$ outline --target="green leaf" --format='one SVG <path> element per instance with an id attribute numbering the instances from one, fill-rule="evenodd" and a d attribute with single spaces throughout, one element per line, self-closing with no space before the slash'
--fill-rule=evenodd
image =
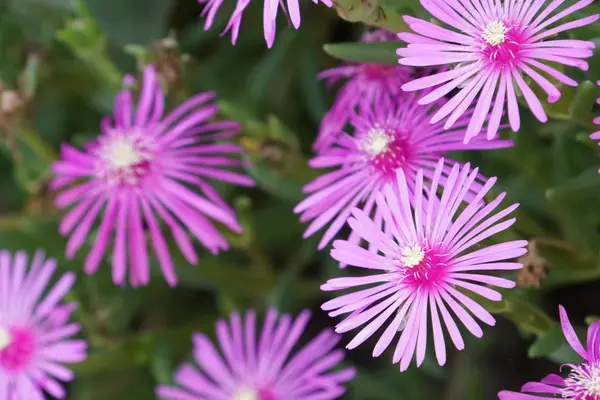
<path id="1" fill-rule="evenodd" d="M 546 193 L 546 196 L 549 201 L 555 201 L 561 199 L 565 199 L 587 193 L 592 193 L 600 187 L 600 174 L 598 174 L 598 169 L 594 167 L 583 172 L 577 176 L 568 180 L 564 183 L 558 186 L 548 189 Z"/>
<path id="2" fill-rule="evenodd" d="M 565 342 L 563 333 L 559 323 L 553 322 L 550 328 L 545 335 L 538 338 L 530 347 L 528 351 L 528 356 L 531 358 L 548 356 L 558 350 Z"/>
<path id="3" fill-rule="evenodd" d="M 300 181 L 292 177 L 287 176 L 280 171 L 270 167 L 260 160 L 256 158 L 247 169 L 248 173 L 254 178 L 258 186 L 270 193 L 278 197 L 294 202 L 298 202 L 303 198 L 302 187 L 305 182 Z"/>
<path id="4" fill-rule="evenodd" d="M 385 29 L 393 33 L 397 33 L 410 30 L 409 29 L 402 16 L 391 8 L 381 4 L 377 1 L 351 0 L 337 0 L 334 4 L 339 16 L 344 19 L 351 22 L 359 22 Z"/>
<path id="5" fill-rule="evenodd" d="M 173 0 L 137 0 L 117 1 L 95 0 L 84 0 L 91 14 L 108 37 L 121 45 L 136 43 L 141 44 L 146 44 L 165 36 L 168 22 L 174 4 Z"/>
<path id="6" fill-rule="evenodd" d="M 575 121 L 592 121 L 592 110 L 596 101 L 597 96 L 596 89 L 596 85 L 590 81 L 583 81 L 577 88 L 571 107 L 570 112 L 571 118 Z"/>
<path id="7" fill-rule="evenodd" d="M 364 63 L 373 63 L 389 65 L 398 65 L 398 57 L 396 54 L 396 50 L 399 46 L 398 42 L 392 41 L 387 42 L 363 43 L 346 43 L 324 44 L 324 51 L 334 57 L 346 61 L 350 61 Z"/>

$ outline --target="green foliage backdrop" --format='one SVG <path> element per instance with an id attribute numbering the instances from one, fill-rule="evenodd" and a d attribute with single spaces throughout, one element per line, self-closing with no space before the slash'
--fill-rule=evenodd
<path id="1" fill-rule="evenodd" d="M 191 0 L 0 0 L 0 90 L 18 92 L 18 106 L 0 113 L 0 247 L 14 250 L 44 248 L 49 256 L 57 258 L 62 269 L 77 271 L 79 281 L 70 296 L 81 304 L 76 315 L 91 346 L 90 359 L 74 368 L 78 377 L 70 387 L 70 399 L 152 399 L 156 383 L 168 383 L 178 363 L 190 356 L 192 331 L 203 331 L 213 336 L 215 320 L 237 309 L 275 307 L 295 313 L 304 308 L 314 309 L 310 333 L 336 323 L 318 308 L 327 296 L 318 289 L 322 282 L 341 273 L 327 251 L 316 252 L 317 237 L 302 241 L 303 227 L 291 210 L 302 197 L 301 186 L 318 174 L 306 166 L 320 120 L 334 97 L 314 75 L 340 61 L 331 56 L 363 62 L 395 63 L 394 49 L 388 45 L 353 44 L 365 27 L 360 21 L 394 29 L 403 29 L 400 13 L 428 18 L 416 0 L 392 0 L 379 4 L 348 0 L 338 1 L 338 13 L 354 23 L 346 22 L 332 9 L 307 3 L 299 31 L 288 28 L 282 16 L 274 48 L 267 52 L 262 35 L 262 2 L 253 1 L 245 17 L 237 47 L 218 35 L 228 19 L 228 10 L 221 11 L 212 30 L 205 33 L 198 17 L 201 7 Z M 247 171 L 257 180 L 257 189 L 217 188 L 235 205 L 245 230 L 241 236 L 229 235 L 234 249 L 215 258 L 204 251 L 198 267 L 191 267 L 182 259 L 178 259 L 179 286 L 174 290 L 167 287 L 156 270 L 150 286 L 135 290 L 115 287 L 110 280 L 110 267 L 107 262 L 93 278 L 82 274 L 82 259 L 64 260 L 65 240 L 57 235 L 59 217 L 47 188 L 51 165 L 63 140 L 80 145 L 97 134 L 100 116 L 110 113 L 113 97 L 125 72 L 137 73 L 143 63 L 156 63 L 169 87 L 169 99 L 174 104 L 201 90 L 216 90 L 224 117 L 239 120 L 244 127 L 242 142 L 254 164 Z M 589 72 L 572 72 L 581 85 L 578 89 L 563 87 L 563 99 L 554 105 L 545 105 L 551 121 L 541 126 L 527 110 L 513 149 L 469 154 L 469 160 L 487 176 L 499 176 L 498 190 L 506 190 L 511 201 L 521 203 L 514 227 L 498 236 L 497 240 L 527 239 L 533 242 L 520 283 L 525 286 L 508 292 L 501 303 L 483 305 L 499 316 L 496 328 L 486 328 L 483 340 L 468 338 L 464 352 L 452 351 L 448 364 L 442 369 L 429 357 L 423 367 L 400 374 L 389 353 L 372 360 L 368 343 L 348 355 L 347 361 L 357 366 L 359 373 L 344 398 L 365 400 L 412 399 L 493 399 L 500 388 L 517 389 L 524 381 L 541 378 L 575 356 L 564 340 L 557 323 L 557 304 L 564 304 L 581 329 L 600 312 L 600 178 L 597 146 L 590 139 L 595 98 L 600 95 L 594 83 L 600 79 L 600 52 L 596 51 Z M 596 23 L 571 34 L 600 44 L 600 24 Z M 600 11 L 598 2 L 585 9 L 586 14 Z M 540 281 L 539 272 L 545 268 L 548 274 Z"/>

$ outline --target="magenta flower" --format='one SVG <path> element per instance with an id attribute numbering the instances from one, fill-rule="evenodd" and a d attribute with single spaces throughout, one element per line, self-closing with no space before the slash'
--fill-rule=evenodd
<path id="1" fill-rule="evenodd" d="M 81 151 L 67 144 L 62 147 L 61 159 L 52 166 L 57 176 L 50 185 L 54 189 L 63 189 L 66 185 L 75 184 L 57 196 L 56 203 L 58 208 L 72 207 L 61 223 L 60 234 L 69 236 L 66 252 L 68 258 L 73 258 L 89 236 L 94 222 L 99 218 L 101 223 L 85 262 L 85 272 L 92 275 L 98 268 L 115 231 L 112 261 L 113 281 L 118 284 L 124 283 L 128 269 L 132 286 L 148 284 L 149 279 L 149 266 L 148 241 L 151 243 L 166 280 L 172 286 L 177 282 L 172 259 L 158 220 L 164 221 L 178 246 L 189 263 L 196 264 L 198 259 L 193 243 L 188 237 L 187 230 L 214 254 L 228 248 L 228 243 L 210 219 L 217 221 L 237 232 L 242 231 L 234 212 L 204 178 L 245 186 L 253 185 L 252 180 L 246 176 L 226 169 L 243 165 L 238 158 L 242 150 L 240 146 L 226 141 L 238 134 L 239 124 L 229 121 L 209 121 L 217 112 L 217 106 L 210 103 L 213 93 L 202 93 L 194 96 L 163 118 L 165 100 L 153 67 L 147 67 L 144 72 L 144 79 L 137 107 L 133 104 L 131 92 L 126 88 L 117 95 L 114 107 L 114 119 L 105 118 L 102 122 L 100 136 Z M 200 189 L 201 195 L 189 187 Z"/>
<path id="2" fill-rule="evenodd" d="M 587 337 L 587 351 L 583 346 L 571 324 L 564 308 L 559 306 L 560 319 L 563 332 L 567 341 L 571 346 L 584 360 L 579 364 L 566 364 L 562 367 L 568 367 L 570 372 L 566 379 L 556 374 L 549 375 L 540 382 L 531 382 L 524 385 L 521 390 L 530 394 L 502 391 L 498 393 L 499 399 L 504 400 L 530 400 L 554 398 L 572 400 L 595 400 L 600 398 L 600 321 L 593 322 L 588 328 Z"/>
<path id="3" fill-rule="evenodd" d="M 381 226 L 384 217 L 375 204 L 376 193 L 390 182 L 396 182 L 396 170 L 403 170 L 410 189 L 414 190 L 417 171 L 422 168 L 424 176 L 429 179 L 433 177 L 436 164 L 447 152 L 457 150 L 497 149 L 512 146 L 512 140 L 488 140 L 478 138 L 467 144 L 463 143 L 464 132 L 470 112 L 464 116 L 453 130 L 445 131 L 441 125 L 428 123 L 429 115 L 439 106 L 438 102 L 425 106 L 419 106 L 416 101 L 418 94 L 407 93 L 395 98 L 385 96 L 377 103 L 352 116 L 350 122 L 354 129 L 354 136 L 341 132 L 329 149 L 311 160 L 308 164 L 314 168 L 334 168 L 305 186 L 304 191 L 310 195 L 296 206 L 294 212 L 301 213 L 301 222 L 312 221 L 303 236 L 309 236 L 329 225 L 319 245 L 320 249 L 324 248 L 336 235 L 345 224 L 353 207 L 359 206 L 368 214 L 374 213 L 376 225 Z M 440 182 L 442 186 L 446 183 L 448 174 L 455 161 L 446 158 Z M 351 243 L 359 243 L 360 237 L 355 231 L 350 237 Z M 472 188 L 475 192 L 481 187 L 481 183 L 473 183 Z M 485 180 L 479 176 L 478 181 Z"/>
<path id="4" fill-rule="evenodd" d="M 70 272 L 63 275 L 53 287 L 48 284 L 56 268 L 56 261 L 51 259 L 45 260 L 42 251 L 37 252 L 29 267 L 26 253 L 19 251 L 12 255 L 4 249 L 0 253 L 0 399 L 11 400 L 42 400 L 46 398 L 44 392 L 58 399 L 66 399 L 66 392 L 60 382 L 71 381 L 75 374 L 62 364 L 79 363 L 87 358 L 87 345 L 85 341 L 71 338 L 81 330 L 79 324 L 67 322 L 76 307 L 75 303 L 59 304 L 75 282 L 75 275 Z"/>
<path id="5" fill-rule="evenodd" d="M 598 131 L 590 135 L 590 138 L 593 140 L 600 140 L 600 131 Z M 595 124 L 600 125 L 600 116 L 596 118 L 595 117 L 594 122 Z M 600 98 L 597 99 L 597 104 L 600 104 Z M 600 85 L 600 81 L 598 81 L 597 83 L 599 87 Z M 598 171 L 600 174 L 600 169 Z M 599 145 L 600 147 L 600 142 Z"/>
<path id="6" fill-rule="evenodd" d="M 263 26 L 265 41 L 270 49 L 274 42 L 276 34 L 276 23 L 278 11 L 280 6 L 289 18 L 294 28 L 298 29 L 301 23 L 300 4 L 299 0 L 287 0 L 287 9 L 283 1 L 275 0 L 264 0 L 263 17 Z M 251 0 L 237 0 L 236 7 L 230 18 L 222 36 L 231 31 L 231 42 L 235 45 L 238 37 L 244 11 L 249 4 Z M 197 0 L 200 3 L 205 5 L 200 17 L 205 18 L 204 30 L 209 30 L 212 26 L 216 15 L 223 3 L 223 0 Z M 329 7 L 333 5 L 331 0 L 313 0 L 314 4 L 322 3 Z"/>
<path id="7" fill-rule="evenodd" d="M 336 94 L 336 99 L 332 107 L 326 114 L 322 120 L 317 139 L 314 144 L 313 149 L 319 154 L 329 149 L 334 143 L 353 113 L 360 112 L 361 107 L 368 107 L 379 102 L 382 96 L 392 95 L 396 97 L 402 93 L 401 86 L 412 79 L 414 69 L 405 67 L 376 64 L 347 62 L 340 66 L 323 71 L 317 76 L 321 79 L 326 79 L 329 87 L 343 80 L 347 80 Z M 394 34 L 382 29 L 366 31 L 363 35 L 361 42 L 379 42 L 397 40 Z"/>
<path id="8" fill-rule="evenodd" d="M 455 89 L 460 89 L 432 117 L 433 124 L 446 118 L 445 128 L 451 128 L 477 98 L 475 109 L 465 135 L 466 142 L 480 133 L 487 116 L 492 110 L 486 136 L 492 139 L 496 134 L 507 102 L 508 120 L 513 131 L 519 131 L 520 121 L 516 91 L 520 91 L 535 117 L 542 122 L 547 122 L 547 117 L 539 99 L 525 81 L 526 77 L 537 83 L 546 94 L 550 103 L 556 102 L 561 96 L 561 91 L 540 72 L 566 85 L 577 86 L 577 82 L 547 63 L 561 64 L 587 70 L 589 65 L 583 60 L 593 54 L 594 43 L 580 40 L 551 39 L 554 35 L 596 22 L 600 15 L 595 15 L 568 22 L 559 22 L 565 17 L 591 4 L 594 0 L 582 0 L 552 15 L 563 2 L 555 0 L 546 6 L 547 0 L 526 1 L 518 0 L 461 2 L 456 0 L 421 0 L 422 5 L 435 17 L 453 29 L 448 29 L 423 20 L 406 16 L 405 20 L 415 33 L 400 33 L 399 38 L 408 43 L 408 47 L 397 50 L 401 64 L 411 66 L 455 65 L 453 69 L 417 79 L 404 85 L 403 89 L 409 91 L 431 88 L 436 88 L 431 94 L 419 101 L 423 105 L 444 97 Z"/>
<path id="9" fill-rule="evenodd" d="M 463 292 L 471 292 L 493 301 L 501 301 L 501 294 L 485 285 L 513 288 L 515 283 L 507 279 L 488 274 L 488 271 L 516 270 L 523 267 L 520 263 L 507 261 L 525 254 L 527 242 L 522 240 L 481 247 L 481 242 L 506 229 L 515 222 L 515 218 L 504 220 L 519 205 L 515 204 L 496 212 L 505 192 L 486 205 L 483 200 L 497 179 L 490 178 L 472 201 L 459 213 L 459 208 L 476 179 L 478 170 L 465 166 L 454 165 L 449 173 L 441 199 L 436 196 L 446 163 L 440 159 L 434 172 L 430 190 L 425 190 L 425 170 L 418 171 L 413 190 L 409 184 L 409 178 L 401 168 L 397 174 L 397 185 L 387 185 L 376 197 L 379 214 L 384 222 L 384 227 L 366 211 L 354 208 L 349 223 L 354 232 L 376 249 L 377 253 L 371 252 L 350 241 L 337 240 L 331 253 L 333 258 L 342 263 L 378 273 L 356 277 L 333 278 L 321 287 L 326 291 L 341 290 L 369 286 L 326 302 L 322 307 L 333 316 L 350 313 L 336 328 L 336 332 L 341 333 L 363 326 L 346 348 L 356 348 L 381 328 L 385 327 L 373 351 L 374 358 L 383 353 L 398 334 L 399 338 L 393 357 L 393 363 L 400 362 L 400 370 L 405 371 L 416 354 L 417 367 L 421 365 L 425 356 L 430 322 L 436 358 L 442 366 L 446 360 L 445 328 L 456 348 L 462 351 L 464 342 L 455 321 L 456 317 L 476 338 L 484 335 L 481 326 L 473 316 L 492 327 L 496 322 L 491 314 Z"/>
<path id="10" fill-rule="evenodd" d="M 269 309 L 259 338 L 256 332 L 256 315 L 254 311 L 249 311 L 243 320 L 236 311 L 231 315 L 229 323 L 222 320 L 218 321 L 216 331 L 222 355 L 216 349 L 204 334 L 195 334 L 193 338 L 194 346 L 194 358 L 199 368 L 189 364 L 182 365 L 174 377 L 178 387 L 158 386 L 156 393 L 159 398 L 171 400 L 203 400 L 207 399 L 240 400 L 328 400 L 340 398 L 345 391 L 344 384 L 354 378 L 355 372 L 353 368 L 345 368 L 335 371 L 330 371 L 344 359 L 344 350 L 333 350 L 341 338 L 330 330 L 325 330 L 290 357 L 291 352 L 299 340 L 310 317 L 310 312 L 303 311 L 295 320 L 286 313 L 278 319 L 276 310 Z"/>

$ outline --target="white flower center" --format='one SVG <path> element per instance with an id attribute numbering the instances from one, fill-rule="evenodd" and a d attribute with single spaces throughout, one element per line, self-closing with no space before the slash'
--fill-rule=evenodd
<path id="1" fill-rule="evenodd" d="M 101 177 L 106 178 L 112 183 L 125 183 L 133 185 L 137 184 L 140 178 L 148 172 L 149 165 L 144 161 L 149 161 L 153 159 L 153 149 L 155 146 L 152 138 L 143 135 L 143 132 L 134 131 L 127 134 L 118 133 L 114 133 L 102 138 L 100 144 L 100 148 L 98 153 L 101 160 L 99 168 Z"/>
<path id="2" fill-rule="evenodd" d="M 104 154 L 105 158 L 110 164 L 111 167 L 116 170 L 128 169 L 138 164 L 143 160 L 141 152 L 136 147 L 134 138 L 126 137 L 116 137 L 108 143 Z"/>
<path id="3" fill-rule="evenodd" d="M 401 251 L 401 255 L 400 259 L 404 266 L 411 268 L 418 265 L 425 257 L 425 253 L 421 246 L 417 244 L 413 245 L 404 247 Z"/>
<path id="4" fill-rule="evenodd" d="M 510 30 L 500 21 L 493 21 L 488 24 L 487 28 L 483 31 L 482 37 L 486 43 L 492 46 L 497 46 L 505 42 L 506 38 L 506 33 Z"/>
<path id="5" fill-rule="evenodd" d="M 12 338 L 9 332 L 5 329 L 0 327 L 0 351 L 4 350 L 7 347 L 11 344 L 12 340 Z"/>
<path id="6" fill-rule="evenodd" d="M 571 372 L 565 381 L 565 387 L 562 393 L 562 398 L 565 399 L 572 400 L 598 398 L 600 397 L 600 363 L 596 362 L 592 362 L 591 364 L 583 363 L 577 366 L 573 366 Z"/>
<path id="7" fill-rule="evenodd" d="M 243 386 L 233 395 L 232 400 L 260 400 L 258 392 L 254 389 L 250 387 L 246 386 Z"/>
<path id="8" fill-rule="evenodd" d="M 385 129 L 378 128 L 374 128 L 369 131 L 364 139 L 360 143 L 359 147 L 368 153 L 372 156 L 376 156 L 388 150 L 388 146 L 392 141 L 392 137 L 386 133 Z"/>

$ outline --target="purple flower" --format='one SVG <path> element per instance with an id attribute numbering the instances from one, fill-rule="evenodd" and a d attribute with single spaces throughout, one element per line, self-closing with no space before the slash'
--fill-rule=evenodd
<path id="1" fill-rule="evenodd" d="M 336 240 L 331 255 L 339 262 L 377 273 L 355 277 L 333 278 L 321 287 L 326 291 L 341 290 L 364 286 L 368 287 L 341 296 L 327 302 L 321 307 L 333 316 L 350 313 L 336 328 L 336 332 L 341 333 L 363 326 L 346 348 L 352 349 L 360 345 L 383 326 L 384 330 L 374 348 L 373 356 L 377 357 L 384 352 L 398 334 L 399 338 L 393 357 L 393 363 L 400 362 L 400 370 L 405 371 L 416 354 L 417 367 L 421 365 L 425 356 L 430 322 L 436 358 L 440 366 L 446 362 L 446 341 L 443 326 L 457 349 L 463 350 L 464 342 L 454 318 L 459 320 L 471 334 L 479 338 L 484 334 L 476 318 L 488 325 L 495 325 L 495 320 L 491 314 L 463 292 L 471 292 L 492 301 L 500 301 L 502 295 L 486 285 L 508 288 L 514 287 L 514 281 L 488 274 L 489 271 L 522 269 L 521 263 L 507 261 L 525 254 L 527 242 L 522 240 L 506 242 L 484 247 L 480 245 L 482 241 L 508 228 L 515 222 L 515 218 L 502 220 L 518 207 L 516 203 L 500 211 L 495 211 L 506 194 L 502 193 L 487 205 L 483 200 L 495 183 L 496 178 L 490 178 L 476 196 L 461 212 L 457 212 L 477 177 L 477 169 L 471 170 L 468 164 L 462 167 L 453 165 L 440 199 L 436 195 L 445 165 L 444 159 L 437 163 L 430 190 L 425 190 L 424 170 L 418 171 L 413 190 L 409 185 L 409 179 L 401 169 L 397 173 L 397 185 L 388 185 L 375 198 L 385 229 L 364 210 L 354 209 L 349 223 L 354 232 L 376 249 L 377 253 L 371 252 L 350 241 Z"/>
<path id="2" fill-rule="evenodd" d="M 266 316 L 262 332 L 258 336 L 256 330 L 256 315 L 254 311 L 249 311 L 243 320 L 236 311 L 231 315 L 229 323 L 222 320 L 218 321 L 216 331 L 221 350 L 221 355 L 204 334 L 195 334 L 193 338 L 194 346 L 194 358 L 199 368 L 189 364 L 182 365 L 174 377 L 178 387 L 162 386 L 157 387 L 157 396 L 163 399 L 178 400 L 230 399 L 235 400 L 301 400 L 314 399 L 327 400 L 339 398 L 345 391 L 344 384 L 354 378 L 355 372 L 353 368 L 330 371 L 344 359 L 344 350 L 334 349 L 340 338 L 330 330 L 325 330 L 290 357 L 291 352 L 299 340 L 311 315 L 308 311 L 302 312 L 295 320 L 287 313 L 278 318 L 276 310 L 270 309 Z"/>
<path id="3" fill-rule="evenodd" d="M 214 254 L 228 248 L 228 243 L 210 219 L 217 221 L 237 232 L 242 231 L 234 212 L 204 178 L 245 186 L 253 185 L 252 180 L 246 176 L 226 169 L 243 165 L 238 158 L 242 150 L 240 146 L 226 141 L 238 134 L 239 124 L 231 121 L 210 121 L 217 112 L 217 106 L 209 102 L 215 97 L 212 93 L 202 93 L 194 96 L 163 118 L 165 100 L 153 67 L 146 67 L 138 105 L 133 105 L 132 94 L 127 88 L 116 96 L 113 120 L 106 118 L 102 121 L 100 136 L 81 151 L 67 144 L 62 147 L 61 159 L 52 166 L 57 176 L 50 185 L 54 189 L 62 189 L 74 183 L 57 196 L 56 204 L 58 208 L 72 207 L 62 221 L 59 233 L 70 236 L 65 254 L 71 259 L 90 235 L 93 224 L 99 218 L 101 222 L 91 250 L 85 262 L 85 272 L 92 275 L 98 268 L 115 231 L 112 259 L 113 281 L 118 284 L 124 283 L 128 269 L 132 286 L 148 284 L 149 278 L 148 240 L 151 243 L 166 280 L 172 286 L 177 282 L 172 258 L 160 226 L 160 220 L 164 221 L 187 261 L 195 265 L 198 259 L 193 243 L 188 237 L 187 230 Z M 198 188 L 203 194 L 193 191 L 190 187 Z M 150 241 L 146 238 L 146 227 Z"/>
<path id="4" fill-rule="evenodd" d="M 571 324 L 564 308 L 559 306 L 560 319 L 563 332 L 568 342 L 575 351 L 582 357 L 583 361 L 579 364 L 567 364 L 563 366 L 569 368 L 570 372 L 566 379 L 556 374 L 547 375 L 541 382 L 531 382 L 524 385 L 521 390 L 530 394 L 502 391 L 498 393 L 499 399 L 504 400 L 530 400 L 554 398 L 572 400 L 595 400 L 600 398 L 600 321 L 593 322 L 588 328 L 587 337 L 587 351 L 583 346 Z"/>
<path id="5" fill-rule="evenodd" d="M 590 138 L 593 140 L 600 140 L 600 131 L 598 131 L 590 135 Z M 600 125 L 600 116 L 595 119 L 594 118 L 594 123 L 598 125 Z M 600 104 L 600 98 L 597 99 L 597 104 Z M 597 83 L 599 87 L 600 85 L 600 81 L 598 81 Z M 598 171 L 600 174 L 600 169 Z M 600 147 L 600 142 L 599 145 Z"/>
<path id="6" fill-rule="evenodd" d="M 76 307 L 75 303 L 59 304 L 75 282 L 75 275 L 71 272 L 63 274 L 54 286 L 50 286 L 49 282 L 56 268 L 56 261 L 51 259 L 45 260 L 43 252 L 38 251 L 29 267 L 27 254 L 19 250 L 13 256 L 7 251 L 3 249 L 0 253 L 0 399 L 44 400 L 45 392 L 58 399 L 66 398 L 66 392 L 60 382 L 73 380 L 75 374 L 62 364 L 79 363 L 87 358 L 87 344 L 84 340 L 72 339 L 80 330 L 79 324 L 67 321 Z"/>
<path id="7" fill-rule="evenodd" d="M 403 89 L 409 91 L 431 88 L 436 88 L 432 94 L 420 100 L 421 105 L 442 98 L 455 89 L 459 91 L 431 117 L 433 123 L 446 119 L 445 128 L 451 128 L 477 98 L 475 109 L 465 135 L 465 142 L 479 134 L 491 108 L 490 121 L 487 128 L 487 137 L 492 138 L 496 135 L 507 102 L 509 124 L 514 132 L 519 131 L 520 121 L 516 92 L 520 91 L 536 118 L 542 122 L 547 122 L 547 117 L 540 101 L 524 79 L 529 78 L 540 86 L 546 93 L 551 104 L 561 97 L 561 91 L 540 72 L 565 85 L 577 86 L 577 82 L 548 64 L 549 62 L 588 70 L 588 63 L 582 60 L 593 55 L 594 42 L 576 40 L 552 39 L 554 35 L 596 22 L 600 15 L 595 15 L 568 22 L 559 22 L 565 17 L 591 4 L 594 0 L 582 0 L 552 15 L 563 2 L 555 0 L 546 6 L 547 0 L 526 1 L 518 0 L 461 2 L 456 0 L 421 0 L 422 5 L 435 17 L 455 30 L 451 30 L 426 21 L 406 16 L 405 20 L 415 33 L 400 33 L 399 38 L 408 43 L 408 47 L 397 50 L 401 64 L 411 66 L 455 65 L 451 70 L 417 79 L 404 85 Z"/>
<path id="8" fill-rule="evenodd" d="M 464 132 L 470 112 L 464 116 L 453 130 L 445 131 L 441 125 L 428 123 L 429 115 L 437 109 L 439 102 L 420 107 L 416 101 L 418 94 L 406 93 L 396 98 L 385 96 L 368 108 L 362 108 L 360 113 L 351 116 L 350 123 L 354 129 L 354 136 L 343 133 L 338 134 L 331 148 L 309 161 L 311 167 L 333 169 L 305 186 L 304 191 L 310 195 L 296 206 L 294 212 L 301 213 L 301 222 L 311 221 L 304 236 L 309 236 L 329 225 L 319 245 L 320 249 L 324 248 L 343 227 L 353 207 L 362 207 L 367 214 L 375 213 L 375 224 L 381 226 L 384 217 L 375 204 L 375 195 L 389 182 L 395 182 L 397 169 L 404 171 L 410 190 L 414 190 L 417 171 L 422 168 L 425 178 L 432 179 L 437 162 L 449 151 L 460 150 L 495 149 L 512 146 L 512 140 L 488 140 L 477 138 L 467 145 L 463 143 Z M 456 161 L 446 159 L 439 185 L 444 186 L 451 167 Z M 355 231 L 350 237 L 351 243 L 359 243 L 360 237 Z M 481 187 L 481 183 L 473 183 L 472 188 L 475 192 Z M 480 176 L 479 181 L 485 180 Z"/>
<path id="9" fill-rule="evenodd" d="M 342 80 L 347 80 L 337 93 L 335 102 L 332 107 L 326 114 L 322 120 L 317 138 L 313 147 L 316 153 L 321 153 L 329 149 L 334 143 L 341 130 L 345 127 L 354 112 L 358 112 L 363 107 L 367 107 L 371 104 L 378 103 L 382 96 L 392 95 L 397 96 L 402 93 L 401 86 L 412 79 L 413 69 L 399 66 L 391 66 L 379 64 L 346 62 L 342 66 L 329 69 L 320 73 L 318 77 L 326 80 L 329 87 Z M 396 40 L 395 35 L 388 31 L 379 29 L 366 31 L 363 35 L 361 42 L 379 42 Z"/>
<path id="10" fill-rule="evenodd" d="M 287 9 L 283 1 L 275 0 L 264 0 L 263 17 L 263 22 L 264 36 L 268 47 L 271 48 L 274 42 L 276 33 L 276 22 L 278 11 L 280 6 L 289 18 L 294 28 L 298 29 L 301 23 L 300 6 L 299 0 L 287 0 Z M 238 37 L 244 11 L 249 4 L 251 0 L 237 0 L 236 7 L 230 18 L 222 36 L 231 31 L 231 42 L 235 45 Z M 223 0 L 198 0 L 199 3 L 205 4 L 200 17 L 205 18 L 204 30 L 209 30 L 212 26 L 216 15 L 223 3 Z M 313 0 L 314 4 L 322 3 L 329 7 L 333 6 L 331 0 Z"/>

